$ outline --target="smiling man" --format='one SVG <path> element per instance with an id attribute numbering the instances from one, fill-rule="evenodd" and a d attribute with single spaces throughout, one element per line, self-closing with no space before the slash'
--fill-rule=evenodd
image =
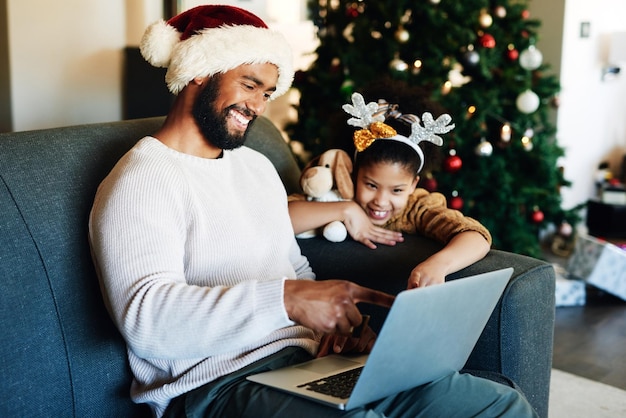
<path id="1" fill-rule="evenodd" d="M 155 416 L 251 417 L 344 416 L 341 412 L 246 381 L 246 374 L 301 362 L 326 353 L 324 346 L 338 352 L 369 350 L 376 336 L 368 326 L 355 338 L 349 333 L 363 321 L 356 304 L 362 302 L 390 306 L 394 297 L 341 280 L 317 281 L 295 239 L 288 212 L 286 191 L 272 163 L 262 154 L 244 146 L 245 135 L 255 118 L 264 111 L 268 101 L 286 92 L 294 75 L 287 41 L 249 12 L 230 6 L 200 6 L 149 27 L 141 43 L 142 54 L 153 65 L 167 67 L 166 82 L 176 98 L 160 130 L 142 139 L 114 166 L 97 191 L 90 218 L 89 238 L 105 301 L 110 314 L 126 342 L 133 379 L 130 395 L 135 402 L 149 404 Z M 417 416 L 417 410 L 428 412 L 460 408 L 458 403 L 472 398 L 472 411 L 483 411 L 493 417 L 509 411 L 515 417 L 529 415 L 530 407 L 516 391 L 485 380 L 455 373 L 437 382 L 396 395 L 393 399 L 351 412 L 351 416 Z"/>

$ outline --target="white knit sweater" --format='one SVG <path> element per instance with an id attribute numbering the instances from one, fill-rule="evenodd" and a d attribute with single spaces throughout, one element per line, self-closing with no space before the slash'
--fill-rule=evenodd
<path id="1" fill-rule="evenodd" d="M 204 159 L 177 152 L 151 137 L 145 137 L 123 157 L 99 187 L 90 217 L 90 239 L 106 303 L 112 317 L 127 343 L 129 360 L 135 378 L 130 392 L 134 401 L 150 404 L 157 416 L 161 415 L 171 399 L 289 346 L 301 346 L 313 354 L 317 348 L 316 336 L 313 332 L 290 321 L 284 308 L 283 285 L 285 278 L 314 279 L 313 274 L 295 239 L 288 214 L 286 193 L 273 165 L 261 154 L 246 147 L 226 152 L 220 159 Z"/>

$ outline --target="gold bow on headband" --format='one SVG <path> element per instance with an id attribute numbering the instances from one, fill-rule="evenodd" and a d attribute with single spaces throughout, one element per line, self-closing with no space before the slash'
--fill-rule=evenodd
<path id="1" fill-rule="evenodd" d="M 353 138 L 356 149 L 360 152 L 368 148 L 376 139 L 383 138 L 387 138 L 395 136 L 397 133 L 395 129 L 381 122 L 376 121 L 370 124 L 368 128 L 360 129 L 353 134 Z"/>

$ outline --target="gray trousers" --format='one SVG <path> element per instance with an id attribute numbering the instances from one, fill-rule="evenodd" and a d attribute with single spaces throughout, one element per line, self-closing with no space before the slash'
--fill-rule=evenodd
<path id="1" fill-rule="evenodd" d="M 178 417 L 198 418 L 202 417 L 237 418 L 249 417 L 254 418 L 308 418 L 332 417 L 353 418 L 395 417 L 399 418 L 420 417 L 436 418 L 469 417 L 537 417 L 536 413 L 520 392 L 511 387 L 486 379 L 463 373 L 454 373 L 435 381 L 394 395 L 350 411 L 342 411 L 250 382 L 245 379 L 247 375 L 309 360 L 311 356 L 302 349 L 289 348 L 253 364 L 239 371 L 193 390 L 174 399 L 170 404 L 164 416 L 169 418 Z"/>

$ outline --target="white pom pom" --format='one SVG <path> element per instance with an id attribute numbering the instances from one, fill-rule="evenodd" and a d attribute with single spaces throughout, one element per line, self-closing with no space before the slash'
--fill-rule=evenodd
<path id="1" fill-rule="evenodd" d="M 172 26 L 168 24 L 163 19 L 150 25 L 146 30 L 140 42 L 140 50 L 143 57 L 152 65 L 156 67 L 168 67 L 171 59 L 174 47 L 179 43 L 181 34 Z"/>
<path id="2" fill-rule="evenodd" d="M 341 242 L 345 240 L 347 236 L 347 231 L 345 226 L 342 222 L 338 221 L 333 221 L 325 226 L 323 231 L 323 235 L 328 241 L 335 242 Z"/>

